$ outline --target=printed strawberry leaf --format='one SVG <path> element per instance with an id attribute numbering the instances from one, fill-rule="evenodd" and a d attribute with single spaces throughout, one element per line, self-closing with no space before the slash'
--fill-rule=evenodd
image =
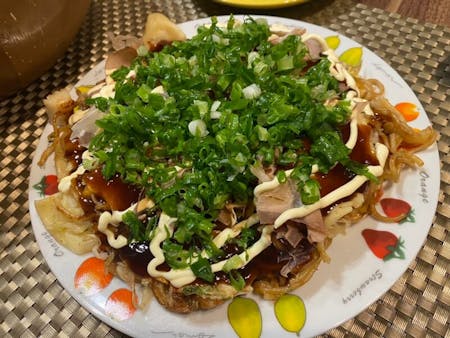
<path id="1" fill-rule="evenodd" d="M 58 176 L 50 174 L 52 175 L 44 175 L 39 182 L 33 185 L 33 188 L 37 190 L 41 198 L 46 196 L 55 194 L 58 190 L 58 182 L 57 177 Z"/>
<path id="2" fill-rule="evenodd" d="M 43 176 L 39 182 L 33 185 L 33 188 L 39 193 L 40 197 L 44 197 L 45 195 L 45 189 L 46 185 L 45 180 L 45 176 Z"/>
<path id="3" fill-rule="evenodd" d="M 414 223 L 416 222 L 414 213 L 414 209 L 411 209 L 410 212 L 408 212 L 407 216 L 400 221 L 399 224 L 408 223 Z"/>
<path id="4" fill-rule="evenodd" d="M 404 259 L 405 259 L 405 255 L 403 250 L 404 248 L 404 241 L 399 237 L 396 245 L 394 246 L 387 246 L 387 248 L 390 252 L 390 254 L 389 254 L 382 259 L 385 261 L 387 261 L 393 258 Z"/>

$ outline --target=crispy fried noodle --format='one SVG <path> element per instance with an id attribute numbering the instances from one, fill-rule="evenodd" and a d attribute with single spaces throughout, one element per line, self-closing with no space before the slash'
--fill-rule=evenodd
<path id="1" fill-rule="evenodd" d="M 254 292 L 267 299 L 274 299 L 307 283 L 322 261 L 328 262 L 327 248 L 335 236 L 344 233 L 349 226 L 369 215 L 384 222 L 397 222 L 407 215 L 391 218 L 381 215 L 375 207 L 384 185 L 398 181 L 405 167 L 419 167 L 424 163 L 414 154 L 435 143 L 436 134 L 430 126 L 422 131 L 411 128 L 399 112 L 385 99 L 383 84 L 373 79 L 364 79 L 345 67 L 328 47 L 323 38 L 300 29 L 267 24 L 266 20 L 247 18 L 241 23 L 232 17 L 222 24 L 213 18 L 210 24 L 198 28 L 197 35 L 188 40 L 178 27 L 160 14 L 150 14 L 141 46 L 126 47 L 111 54 L 106 63 L 106 79 L 97 85 L 77 88 L 78 100 L 72 101 L 67 88 L 51 95 L 44 101 L 53 127 L 48 148 L 41 157 L 41 166 L 54 154 L 59 193 L 35 202 L 43 224 L 59 242 L 77 254 L 93 253 L 104 259 L 109 270 L 129 284 L 136 293 L 141 293 L 139 306 L 144 307 L 152 295 L 170 311 L 183 313 L 212 308 L 239 294 Z"/>

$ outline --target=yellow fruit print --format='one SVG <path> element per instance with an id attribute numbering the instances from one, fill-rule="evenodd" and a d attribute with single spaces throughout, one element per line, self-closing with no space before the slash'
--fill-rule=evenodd
<path id="1" fill-rule="evenodd" d="M 258 305 L 254 300 L 243 297 L 237 297 L 231 301 L 228 307 L 228 319 L 236 334 L 241 338 L 257 338 L 261 336 L 262 330 L 262 316 Z M 306 319 L 306 309 L 303 300 L 298 296 L 291 294 L 285 294 L 278 299 L 274 304 L 274 312 L 276 317 L 282 328 L 289 332 L 295 333 L 298 335 L 305 325 Z"/>
<path id="2" fill-rule="evenodd" d="M 241 338 L 256 338 L 260 337 L 262 328 L 262 322 L 261 313 L 259 307 L 255 301 L 251 299 L 242 297 L 237 297 L 228 305 L 228 319 L 230 323 L 237 335 Z"/>
<path id="3" fill-rule="evenodd" d="M 93 88 L 93 86 L 91 85 L 86 85 L 84 86 L 80 86 L 76 87 L 76 90 L 81 94 L 86 94 L 90 91 L 89 90 Z"/>
<path id="4" fill-rule="evenodd" d="M 280 324 L 286 331 L 296 333 L 298 335 L 301 330 L 304 326 L 306 319 L 306 311 L 305 306 L 303 300 L 299 297 L 295 295 L 289 294 L 285 294 L 278 299 L 275 303 L 274 308 L 275 314 Z"/>
<path id="5" fill-rule="evenodd" d="M 354 47 L 345 51 L 340 55 L 339 59 L 351 67 L 358 67 L 361 65 L 362 57 L 362 47 Z"/>
<path id="6" fill-rule="evenodd" d="M 327 44 L 330 49 L 336 50 L 340 44 L 340 40 L 339 36 L 335 35 L 337 36 L 329 36 L 325 38 L 325 40 Z"/>

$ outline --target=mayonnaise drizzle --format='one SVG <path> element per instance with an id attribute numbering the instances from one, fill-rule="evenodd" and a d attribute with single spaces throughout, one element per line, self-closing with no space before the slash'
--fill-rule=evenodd
<path id="1" fill-rule="evenodd" d="M 161 243 L 167 238 L 172 236 L 177 218 L 173 218 L 162 212 L 159 219 L 157 228 L 154 231 L 153 238 L 150 244 L 150 251 L 154 257 L 149 263 L 147 267 L 148 273 L 152 276 L 157 277 L 159 272 L 156 268 L 165 261 L 164 255 L 161 247 Z"/>
<path id="2" fill-rule="evenodd" d="M 163 271 L 157 270 L 157 267 L 165 261 L 164 254 L 161 245 L 164 240 L 172 236 L 177 219 L 161 213 L 157 228 L 155 230 L 154 236 L 150 244 L 150 250 L 154 257 L 147 266 L 147 271 L 151 277 L 162 277 L 168 280 L 175 287 L 181 287 L 195 281 L 196 277 L 190 268 L 180 269 L 172 269 L 168 271 Z M 245 251 L 239 254 L 242 264 L 236 268 L 244 266 L 271 244 L 271 239 L 270 235 L 273 230 L 272 225 L 268 225 L 263 228 L 261 236 L 258 241 Z M 228 239 L 238 236 L 242 229 L 257 224 L 259 220 L 256 214 L 251 216 L 246 220 L 241 222 L 234 227 L 226 229 L 217 235 L 213 240 L 217 247 L 222 247 Z M 213 272 L 221 271 L 223 267 L 231 258 L 212 264 L 211 268 Z M 201 254 L 207 258 L 204 252 Z"/>
<path id="3" fill-rule="evenodd" d="M 287 221 L 287 220 L 295 218 L 300 218 L 305 216 L 316 210 L 326 207 L 339 200 L 352 194 L 364 183 L 369 179 L 363 175 L 357 175 L 352 180 L 321 198 L 318 202 L 296 208 L 289 209 L 285 211 L 275 220 L 274 225 L 275 229 L 279 227 Z M 368 166 L 368 171 L 375 176 L 380 176 L 383 172 L 384 166 L 389 152 L 387 147 L 380 143 L 376 143 L 376 154 L 379 161 L 380 165 L 376 166 Z"/>
<path id="4" fill-rule="evenodd" d="M 108 242 L 111 247 L 118 249 L 127 245 L 128 241 L 126 237 L 122 235 L 115 236 L 115 234 L 107 227 L 110 225 L 118 226 L 122 220 L 123 215 L 127 212 L 135 209 L 136 204 L 134 204 L 126 210 L 120 211 L 114 211 L 111 213 L 107 211 L 103 212 L 100 216 L 98 223 L 98 230 L 105 234 L 107 237 Z"/>
<path id="5" fill-rule="evenodd" d="M 92 94 L 92 98 L 102 97 L 107 98 L 113 98 L 115 95 L 115 82 L 108 84 L 106 84 L 101 87 L 99 92 L 93 95 Z"/>
<path id="6" fill-rule="evenodd" d="M 61 179 L 58 185 L 58 190 L 61 192 L 66 192 L 70 189 L 71 185 L 71 181 L 78 176 L 83 174 L 85 171 L 85 169 L 81 164 L 77 169 L 76 171 L 65 177 Z"/>
<path id="7" fill-rule="evenodd" d="M 347 85 L 359 95 L 359 90 L 356 84 L 356 82 L 352 75 L 347 71 L 345 67 L 335 54 L 332 49 L 328 49 L 321 53 L 326 55 L 331 64 L 330 67 L 330 72 L 334 78 L 339 81 L 345 81 Z M 317 35 L 317 39 L 322 39 L 326 43 L 324 39 Z"/>
<path id="8" fill-rule="evenodd" d="M 118 226 L 122 221 L 123 215 L 129 211 L 133 211 L 134 212 L 148 208 L 151 208 L 155 205 L 153 201 L 149 199 L 145 199 L 133 204 L 128 208 L 122 211 L 112 211 L 112 213 L 106 211 L 101 214 L 99 218 L 98 225 L 98 230 L 103 233 L 107 236 L 107 241 L 111 247 L 118 249 L 127 245 L 128 241 L 126 237 L 122 235 L 115 237 L 114 233 L 108 227 L 109 225 Z"/>
<path id="9" fill-rule="evenodd" d="M 78 176 L 83 174 L 86 170 L 83 165 L 82 163 L 77 169 L 76 171 L 67 176 L 63 177 L 60 181 L 58 185 L 58 190 L 61 192 L 66 192 L 70 189 L 71 185 L 71 181 Z M 85 150 L 82 154 L 82 160 L 93 160 L 94 158 L 91 153 L 87 150 Z"/>
<path id="10" fill-rule="evenodd" d="M 310 33 L 306 33 L 301 36 L 302 41 L 304 42 L 310 39 L 314 39 L 318 41 L 320 43 L 323 50 L 329 50 L 329 48 L 326 42 L 320 35 Z"/>
<path id="11" fill-rule="evenodd" d="M 255 214 L 237 224 L 233 227 L 231 228 L 227 228 L 220 232 L 213 240 L 214 244 L 219 248 L 223 246 L 228 239 L 237 237 L 240 233 L 243 228 L 251 227 L 252 226 L 258 223 L 259 219 L 257 215 Z"/>
<path id="12" fill-rule="evenodd" d="M 273 225 L 265 225 L 262 230 L 261 236 L 257 242 L 256 242 L 249 248 L 238 255 L 240 258 L 242 263 L 234 268 L 239 269 L 244 266 L 255 257 L 265 249 L 272 244 L 271 238 L 271 234 L 273 231 Z M 233 258 L 230 258 L 211 265 L 211 267 L 213 272 L 217 272 L 222 270 L 227 261 Z"/>
<path id="13" fill-rule="evenodd" d="M 304 42 L 310 39 L 314 39 L 320 43 L 323 50 L 321 53 L 324 55 L 326 55 L 331 64 L 329 69 L 331 74 L 339 81 L 345 81 L 348 86 L 359 94 L 359 90 L 358 89 L 355 81 L 352 75 L 347 71 L 345 67 L 335 54 L 333 50 L 329 48 L 324 38 L 316 34 L 312 34 L 306 33 L 302 35 L 302 41 Z"/>
<path id="14" fill-rule="evenodd" d="M 352 149 L 355 147 L 357 141 L 358 135 L 358 130 L 357 119 L 354 112 L 352 114 L 352 118 L 350 124 L 350 133 L 349 138 L 346 143 L 345 145 L 347 148 Z"/>
<path id="15" fill-rule="evenodd" d="M 362 175 L 357 175 L 350 181 L 322 198 L 316 203 L 286 210 L 275 220 L 274 225 L 265 225 L 262 229 L 261 237 L 249 248 L 238 255 L 242 263 L 235 268 L 243 267 L 271 244 L 271 233 L 289 219 L 302 217 L 314 211 L 325 207 L 355 192 L 368 178 Z M 177 219 L 161 213 L 157 226 L 154 231 L 150 246 L 150 251 L 154 257 L 147 266 L 147 271 L 151 277 L 162 277 L 169 281 L 175 287 L 181 287 L 195 281 L 196 277 L 190 268 L 182 269 L 172 269 L 168 271 L 161 271 L 156 268 L 166 260 L 161 245 L 163 241 L 172 236 L 176 225 Z M 320 36 L 315 34 L 302 34 L 302 40 L 315 39 L 320 43 L 323 50 L 322 54 L 327 56 L 330 61 L 330 73 L 339 81 L 345 81 L 350 89 L 345 97 L 351 102 L 351 109 L 358 102 L 365 101 L 359 97 L 359 92 L 354 79 L 337 57 L 332 49 L 328 48 L 326 41 Z M 127 211 L 136 209 L 136 203 L 124 211 L 103 212 L 99 217 L 98 230 L 106 235 L 109 245 L 117 249 L 127 245 L 127 238 L 122 235 L 116 237 L 113 231 L 107 227 L 110 225 L 119 226 L 123 216 Z M 222 231 L 212 240 L 219 249 L 231 238 L 237 237 L 244 228 L 258 224 L 259 220 L 256 214 L 232 227 Z M 369 172 L 376 176 L 380 176 L 383 172 L 384 165 L 389 151 L 383 144 L 376 143 L 376 152 L 380 165 L 368 167 Z M 352 113 L 349 138 L 345 144 L 349 149 L 353 149 L 357 141 L 358 134 L 357 117 Z M 63 178 L 58 185 L 58 189 L 63 192 L 70 189 L 72 179 L 85 172 L 85 168 L 81 164 L 75 172 Z M 274 189 L 280 184 L 276 178 L 268 182 L 264 182 L 255 187 L 254 192 L 255 197 L 265 191 Z M 114 96 L 114 83 L 108 83 L 103 85 L 95 96 L 110 97 Z M 210 265 L 213 272 L 221 271 L 230 258 Z M 165 90 L 161 87 L 157 87 L 151 92 L 165 95 Z M 363 111 L 368 115 L 373 115 L 369 105 Z M 318 165 L 313 165 L 312 173 L 318 172 Z M 284 32 L 283 26 L 272 27 Z M 286 176 L 291 176 L 292 170 L 286 170 Z M 200 255 L 208 259 L 207 254 L 203 251 Z M 91 154 L 86 152 L 82 155 L 87 157 Z"/>
<path id="16" fill-rule="evenodd" d="M 346 99 L 350 100 L 352 111 L 350 126 L 350 134 L 345 146 L 350 149 L 353 149 L 357 143 L 358 135 L 358 122 L 356 114 L 353 110 L 356 102 L 364 102 L 365 100 L 358 97 L 359 93 L 356 83 L 353 77 L 345 68 L 335 54 L 333 50 L 328 48 L 326 41 L 320 36 L 315 34 L 304 34 L 301 41 L 306 41 L 310 39 L 316 39 L 321 45 L 324 51 L 321 53 L 326 55 L 330 63 L 330 73 L 339 81 L 345 81 L 347 86 L 352 89 L 347 92 Z M 302 217 L 318 209 L 323 208 L 355 192 L 368 178 L 362 175 L 356 175 L 351 181 L 325 196 L 316 203 L 286 210 L 275 220 L 274 227 L 277 228 L 289 219 Z M 376 152 L 380 165 L 378 166 L 369 166 L 368 170 L 377 177 L 382 174 L 388 151 L 384 145 L 376 143 Z M 263 192 L 271 190 L 275 188 L 280 184 L 276 177 L 270 181 L 262 183 L 255 187 L 254 194 L 255 198 Z M 369 115 L 374 115 L 368 104 L 363 111 Z M 314 165 L 311 172 L 312 174 L 318 171 L 317 165 Z M 286 170 L 286 176 L 289 177 L 293 170 Z"/>

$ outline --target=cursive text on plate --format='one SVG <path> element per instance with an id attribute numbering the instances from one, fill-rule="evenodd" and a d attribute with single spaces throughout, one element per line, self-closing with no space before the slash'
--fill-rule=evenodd
<path id="1" fill-rule="evenodd" d="M 53 250 L 53 256 L 58 257 L 60 257 L 64 255 L 64 252 L 63 252 L 58 244 L 52 236 L 46 231 L 45 231 L 41 233 L 41 234 L 46 241 L 50 244 L 50 246 Z"/>
<path id="2" fill-rule="evenodd" d="M 362 295 L 362 293 L 367 286 L 377 280 L 381 279 L 383 275 L 379 269 L 378 269 L 357 288 L 349 295 L 345 297 L 342 298 L 342 303 L 346 304 L 351 301 L 356 297 Z"/>

